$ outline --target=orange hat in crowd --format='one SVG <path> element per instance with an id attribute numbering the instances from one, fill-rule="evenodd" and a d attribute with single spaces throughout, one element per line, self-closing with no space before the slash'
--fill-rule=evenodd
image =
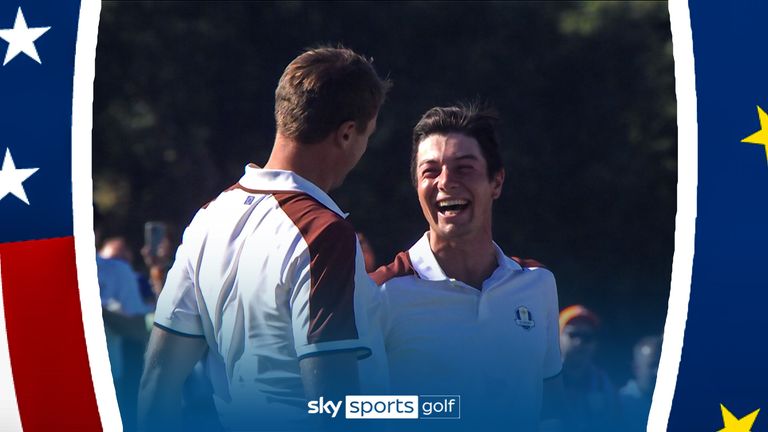
<path id="1" fill-rule="evenodd" d="M 565 326 L 575 319 L 582 319 L 590 323 L 597 329 L 600 325 L 600 320 L 597 315 L 582 305 L 572 305 L 565 308 L 559 313 L 559 328 L 561 332 Z"/>

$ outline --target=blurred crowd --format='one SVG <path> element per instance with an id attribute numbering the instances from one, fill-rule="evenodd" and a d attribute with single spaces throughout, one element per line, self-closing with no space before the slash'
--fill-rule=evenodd
<path id="1" fill-rule="evenodd" d="M 140 251 L 141 261 L 134 260 L 135 255 L 124 236 L 107 236 L 102 238 L 102 219 L 98 211 L 95 215 L 95 227 L 97 254 L 97 276 L 100 289 L 104 322 L 111 369 L 124 430 L 128 432 L 136 430 L 137 408 L 137 398 L 143 367 L 143 357 L 154 320 L 155 304 L 164 284 L 167 271 L 172 263 L 174 249 L 169 231 L 163 223 L 149 221 L 145 227 L 145 243 Z M 203 364 L 198 364 L 186 383 L 184 390 L 184 420 L 187 425 L 211 431 L 220 430 L 212 397 L 213 390 L 203 370 Z M 185 426 L 185 430 L 194 428 Z"/>
<path id="2" fill-rule="evenodd" d="M 152 325 L 156 301 L 164 283 L 166 273 L 172 263 L 174 245 L 169 231 L 162 223 L 148 222 L 145 228 L 145 243 L 139 253 L 139 261 L 124 236 L 101 237 L 100 216 L 96 214 L 97 265 L 107 343 L 113 378 L 125 432 L 136 431 L 137 397 L 143 365 L 143 355 Z M 657 335 L 648 335 L 637 341 L 632 352 L 631 377 L 619 388 L 599 365 L 598 352 L 602 322 L 597 314 L 582 304 L 563 307 L 559 317 L 560 342 L 563 364 L 562 374 L 566 392 L 569 425 L 567 430 L 575 432 L 614 431 L 645 431 L 661 352 L 662 338 Z M 185 385 L 184 420 L 186 424 L 212 431 L 221 430 L 216 418 L 212 388 L 201 363 Z M 362 233 L 358 233 L 361 249 L 365 257 L 366 271 L 371 272 L 380 265 L 369 241 Z"/>
<path id="3" fill-rule="evenodd" d="M 612 383 L 608 376 L 598 365 L 596 351 L 598 346 L 601 321 L 597 315 L 582 305 L 572 305 L 562 309 L 559 316 L 560 342 L 563 365 L 562 373 L 566 392 L 566 406 L 570 411 L 570 431 L 645 431 L 657 374 L 662 342 L 661 337 L 653 335 L 644 337 L 635 344 L 632 357 L 632 377 L 619 389 Z"/>

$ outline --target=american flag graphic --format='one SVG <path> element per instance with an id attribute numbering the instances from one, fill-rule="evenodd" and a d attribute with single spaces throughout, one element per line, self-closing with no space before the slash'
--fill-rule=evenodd
<path id="1" fill-rule="evenodd" d="M 91 108 L 96 41 L 100 4 L 93 1 L 5 2 L 0 3 L 0 106 L 0 319 L 0 431 L 75 431 L 120 430 L 121 426 L 107 353 L 96 274 L 92 211 L 91 158 Z"/>

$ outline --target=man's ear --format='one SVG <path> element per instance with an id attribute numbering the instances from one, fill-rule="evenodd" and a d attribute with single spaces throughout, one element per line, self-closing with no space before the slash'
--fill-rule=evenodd
<path id="1" fill-rule="evenodd" d="M 343 149 L 347 149 L 353 137 L 356 130 L 356 123 L 353 121 L 346 121 L 341 124 L 337 129 L 335 133 L 336 137 L 336 141 Z"/>
<path id="2" fill-rule="evenodd" d="M 494 175 L 491 181 L 492 187 L 492 196 L 494 200 L 499 198 L 501 194 L 504 181 L 505 177 L 505 170 L 502 168 Z"/>

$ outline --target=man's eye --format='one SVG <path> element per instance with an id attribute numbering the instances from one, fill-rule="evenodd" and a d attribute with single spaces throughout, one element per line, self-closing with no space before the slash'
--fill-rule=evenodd
<path id="1" fill-rule="evenodd" d="M 437 174 L 437 170 L 435 169 L 426 169 L 422 171 L 422 177 L 431 178 L 436 176 Z"/>
<path id="2" fill-rule="evenodd" d="M 474 167 L 467 165 L 463 166 L 458 167 L 458 171 L 462 173 L 466 173 L 471 172 L 474 168 Z"/>

